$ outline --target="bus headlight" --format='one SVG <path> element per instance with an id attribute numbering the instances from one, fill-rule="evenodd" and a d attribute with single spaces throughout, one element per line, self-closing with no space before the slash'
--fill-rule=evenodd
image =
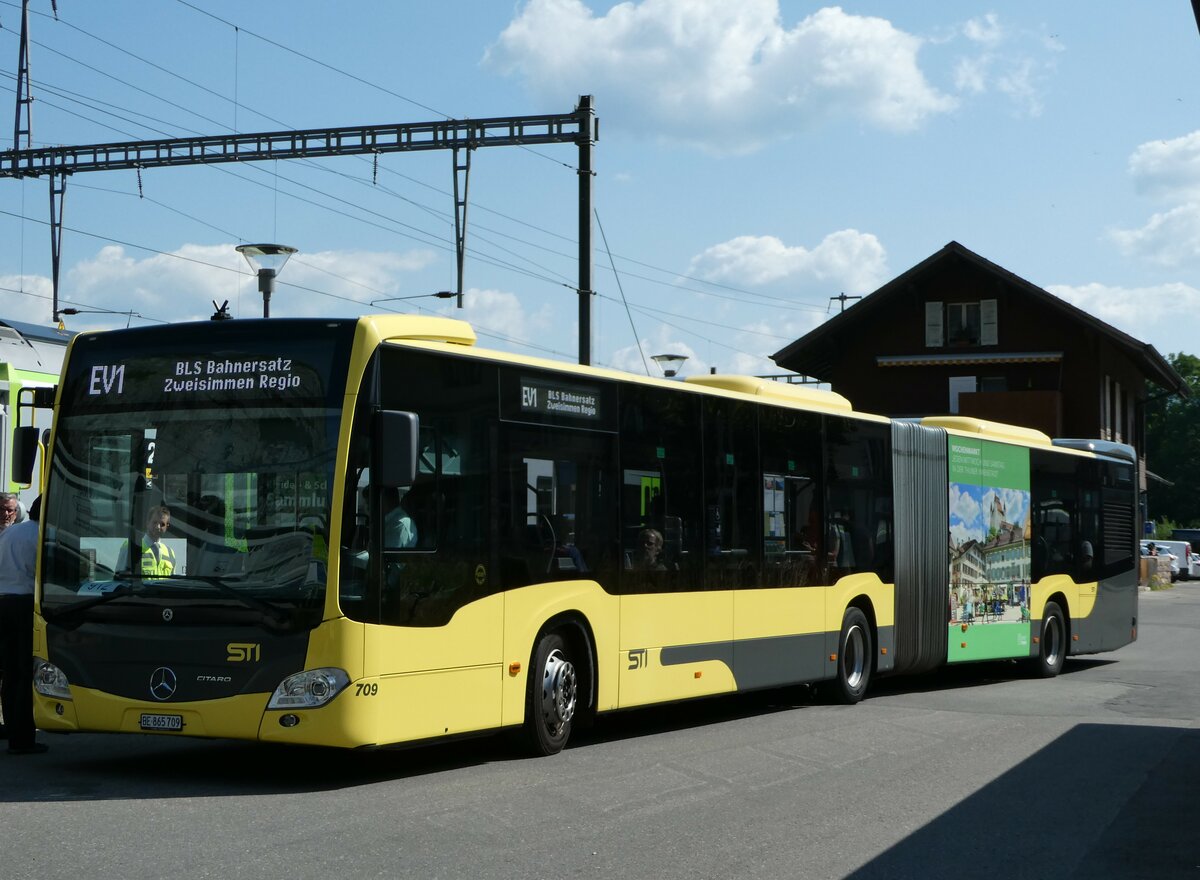
<path id="1" fill-rule="evenodd" d="M 323 706 L 349 685 L 349 677 L 347 672 L 338 668 L 320 668 L 295 674 L 285 678 L 275 690 L 268 704 L 268 709 L 316 708 Z"/>
<path id="2" fill-rule="evenodd" d="M 41 695 L 61 700 L 72 700 L 68 678 L 57 666 L 39 658 L 35 658 L 33 673 L 33 682 L 35 690 Z"/>

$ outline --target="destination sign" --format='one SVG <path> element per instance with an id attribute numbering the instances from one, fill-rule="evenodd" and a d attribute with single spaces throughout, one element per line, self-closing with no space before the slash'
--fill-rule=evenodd
<path id="1" fill-rule="evenodd" d="M 603 416 L 600 390 L 579 386 L 570 386 L 558 383 L 552 383 L 545 380 L 522 377 L 520 381 L 520 408 L 522 413 L 534 413 L 555 416 L 567 416 L 593 421 L 600 421 Z"/>
<path id="2" fill-rule="evenodd" d="M 82 382 L 73 389 L 78 397 L 90 404 L 99 405 L 149 400 L 155 398 L 212 400 L 233 395 L 239 398 L 284 396 L 323 397 L 320 378 L 309 365 L 288 357 L 243 359 L 234 357 L 177 359 L 157 357 L 87 365 L 80 378 Z"/>
<path id="3" fill-rule="evenodd" d="M 501 419 L 609 432 L 616 430 L 617 410 L 616 384 L 600 381 L 592 382 L 576 381 L 579 377 L 554 374 L 549 372 L 540 375 L 526 369 L 502 370 L 500 377 L 501 399 Z"/>
<path id="4" fill-rule="evenodd" d="M 148 406 L 219 406 L 227 403 L 266 404 L 277 402 L 304 405 L 340 404 L 345 378 L 344 359 L 350 333 L 296 321 L 288 335 L 254 339 L 244 331 L 236 335 L 222 327 L 204 332 L 183 326 L 178 342 L 164 341 L 172 332 L 163 330 L 161 336 L 119 331 L 94 336 L 76 344 L 67 371 L 64 395 L 77 410 L 104 410 Z M 285 321 L 271 327 L 284 330 Z"/>

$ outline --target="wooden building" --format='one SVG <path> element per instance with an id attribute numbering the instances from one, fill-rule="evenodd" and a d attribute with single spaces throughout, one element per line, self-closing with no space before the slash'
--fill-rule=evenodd
<path id="1" fill-rule="evenodd" d="M 1186 383 L 1154 347 L 1136 339 L 974 253 L 955 241 L 772 356 L 779 366 L 829 383 L 860 410 L 898 417 L 952 413 L 1032 427 L 1055 437 L 1091 438 L 1129 443 L 1144 457 L 1144 402 L 1151 396 L 1188 393 Z"/>

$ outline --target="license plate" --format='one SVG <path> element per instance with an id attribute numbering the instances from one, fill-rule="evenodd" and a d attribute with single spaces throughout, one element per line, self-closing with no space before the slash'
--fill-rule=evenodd
<path id="1" fill-rule="evenodd" d="M 140 727 L 144 730 L 179 731 L 183 730 L 183 716 L 179 715 L 153 714 L 141 714 L 140 719 Z"/>

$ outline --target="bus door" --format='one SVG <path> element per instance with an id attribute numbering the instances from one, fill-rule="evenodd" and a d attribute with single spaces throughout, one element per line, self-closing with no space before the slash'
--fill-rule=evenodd
<path id="1" fill-rule="evenodd" d="M 613 479 L 613 440 L 609 434 L 552 427 L 507 426 L 501 444 L 499 476 L 500 486 L 499 570 L 506 589 L 551 581 L 594 580 L 611 587 L 617 550 L 615 507 L 618 488 Z"/>

